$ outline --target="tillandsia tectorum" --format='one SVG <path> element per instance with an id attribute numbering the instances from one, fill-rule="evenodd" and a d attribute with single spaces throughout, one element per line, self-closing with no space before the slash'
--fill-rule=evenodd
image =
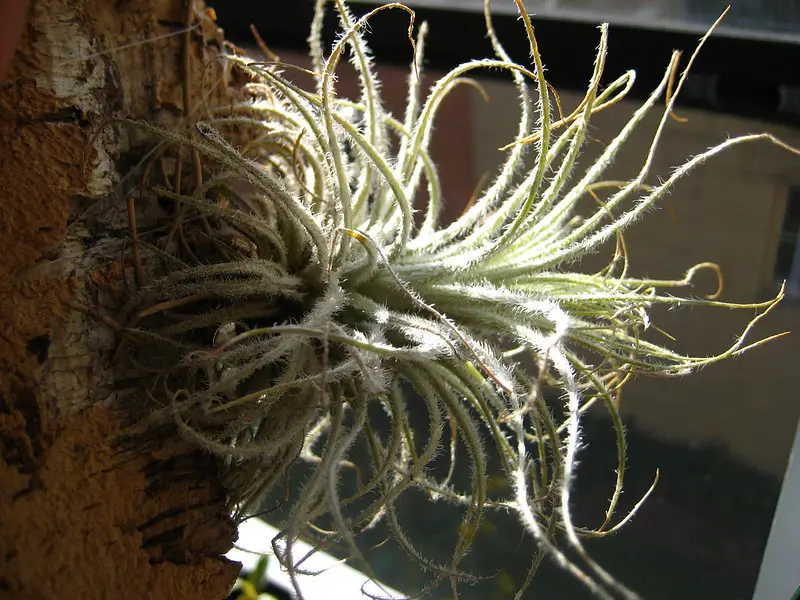
<path id="1" fill-rule="evenodd" d="M 673 55 L 660 83 L 589 167 L 576 169 L 592 115 L 623 99 L 634 83 L 633 71 L 602 85 L 609 28 L 601 26 L 593 73 L 582 101 L 570 115 L 558 114 L 555 92 L 549 88 L 531 20 L 516 0 L 533 59 L 530 66 L 513 63 L 494 34 L 486 1 L 486 24 L 496 57 L 464 63 L 440 78 L 424 95 L 420 83 L 427 26 L 415 27 L 412 11 L 397 3 L 382 5 L 357 20 L 341 0 L 333 1 L 342 32 L 326 53 L 321 36 L 325 0 L 318 0 L 310 41 L 316 89 L 309 91 L 292 83 L 290 67 L 277 61 L 259 62 L 234 53 L 224 59 L 249 78 L 242 99 L 230 106 L 202 106 L 191 134 L 170 132 L 141 122 L 136 125 L 160 142 L 145 170 L 142 187 L 174 206 L 172 225 L 157 245 L 131 231 L 141 286 L 117 316 L 127 327 L 126 351 L 133 363 L 151 375 L 146 393 L 161 407 L 150 417 L 176 423 L 180 433 L 220 458 L 233 513 L 250 515 L 298 459 L 314 465 L 311 475 L 289 499 L 290 510 L 275 552 L 294 578 L 301 558 L 293 555 L 293 541 L 304 535 L 325 546 L 336 542 L 358 558 L 358 533 L 379 526 L 432 578 L 423 592 L 448 581 L 456 598 L 459 584 L 481 579 L 459 568 L 481 522 L 497 511 L 514 513 L 539 546 L 529 576 L 546 556 L 576 576 L 599 597 L 636 597 L 585 553 L 581 539 L 612 534 L 631 517 L 612 523 L 622 488 L 626 448 L 616 397 L 623 384 L 635 375 L 680 376 L 758 345 L 745 340 L 757 316 L 729 349 L 711 358 L 688 357 L 648 340 L 648 311 L 657 306 L 702 305 L 761 309 L 761 316 L 781 298 L 758 305 L 733 305 L 716 299 L 675 296 L 708 263 L 692 267 L 680 281 L 631 278 L 621 234 L 693 168 L 728 147 L 758 138 L 784 145 L 767 134 L 733 138 L 690 159 L 658 185 L 647 185 L 652 158 L 688 69 L 677 79 L 678 54 Z M 508 71 L 519 93 L 520 116 L 517 134 L 495 179 L 454 223 L 440 224 L 441 190 L 429 147 L 434 119 L 448 93 L 474 72 L 488 69 Z M 616 486 L 602 526 L 592 531 L 573 524 L 570 509 L 583 412 L 593 404 L 604 404 L 615 427 L 619 458 Z M 363 33 L 374 14 L 390 9 L 407 11 L 413 56 L 405 115 L 393 118 L 382 106 L 380 87 Z M 397 522 L 397 496 L 413 487 L 464 512 L 450 560 L 439 564 L 419 553 Z M 604 173 L 644 116 L 661 109 L 661 120 L 640 170 L 628 182 L 603 182 Z M 605 270 L 591 275 L 569 270 L 574 261 L 616 239 L 618 251 Z M 361 97 L 357 102 L 336 97 L 336 69 L 347 53 L 359 76 Z M 357 491 L 345 497 L 338 486 L 342 470 L 354 468 L 351 449 L 364 446 L 371 460 L 358 466 Z M 495 495 L 487 492 L 486 444 L 497 454 L 507 486 Z M 456 445 L 464 450 L 471 470 L 466 490 L 454 484 Z M 601 188 L 612 191 L 589 216 L 576 220 L 577 204 Z M 157 175 L 167 148 L 182 148 L 187 163 Z M 441 478 L 429 466 L 449 442 L 452 468 Z M 424 185 L 429 199 L 418 227 L 414 203 Z M 411 412 L 426 414 L 426 428 L 415 431 Z M 154 275 L 148 283 L 141 263 L 147 258 Z M 545 401 L 556 390 L 560 406 Z"/>

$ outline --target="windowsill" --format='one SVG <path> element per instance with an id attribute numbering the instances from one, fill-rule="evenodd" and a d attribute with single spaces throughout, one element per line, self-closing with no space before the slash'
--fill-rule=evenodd
<path id="1" fill-rule="evenodd" d="M 302 570 L 320 574 L 316 575 L 297 575 L 298 584 L 306 600 L 349 600 L 368 597 L 395 598 L 403 598 L 407 596 L 384 585 L 379 587 L 364 574 L 323 552 L 316 552 L 303 561 Z M 270 582 L 294 595 L 292 583 L 289 575 L 280 565 L 273 552 L 272 541 L 278 534 L 278 529 L 253 517 L 239 525 L 239 536 L 236 545 L 238 549 L 234 549 L 227 553 L 227 558 L 243 563 L 244 571 L 252 571 L 261 555 L 266 555 L 270 558 L 267 563 L 267 577 Z M 312 551 L 311 545 L 303 542 L 296 542 L 293 546 L 293 555 L 297 561 Z M 370 596 L 364 595 L 366 591 Z"/>

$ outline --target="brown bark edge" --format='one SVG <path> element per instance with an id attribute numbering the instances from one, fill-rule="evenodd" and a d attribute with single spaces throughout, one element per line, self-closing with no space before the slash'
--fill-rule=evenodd
<path id="1" fill-rule="evenodd" d="M 169 123 L 180 115 L 181 51 L 184 35 L 95 56 L 100 51 L 164 35 L 184 23 L 186 7 L 179 0 L 39 0 L 32 3 L 29 23 L 6 82 L 0 85 L 0 599 L 51 598 L 153 598 L 217 600 L 226 596 L 241 566 L 222 557 L 235 540 L 236 530 L 226 511 L 224 491 L 216 480 L 214 460 L 177 440 L 161 450 L 122 454 L 110 441 L 121 425 L 106 367 L 109 341 L 63 305 L 62 298 L 85 294 L 92 281 L 80 268 L 79 252 L 67 237 L 67 224 L 76 204 L 108 195 L 116 162 L 131 141 L 93 135 L 111 113 Z M 192 33 L 196 82 L 209 49 Z"/>

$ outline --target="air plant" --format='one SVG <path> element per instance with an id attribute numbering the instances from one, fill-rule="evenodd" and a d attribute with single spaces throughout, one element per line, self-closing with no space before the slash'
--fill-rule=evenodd
<path id="1" fill-rule="evenodd" d="M 146 170 L 142 188 L 174 204 L 174 223 L 156 245 L 132 235 L 138 270 L 146 258 L 155 276 L 143 283 L 120 311 L 117 321 L 126 323 L 127 355 L 148 377 L 147 393 L 158 407 L 148 418 L 176 424 L 181 434 L 219 457 L 232 511 L 241 518 L 254 512 L 297 460 L 312 464 L 311 475 L 290 499 L 290 510 L 275 552 L 294 578 L 301 560 L 293 554 L 293 542 L 303 535 L 324 546 L 337 542 L 358 558 L 357 534 L 379 525 L 432 579 L 422 593 L 448 580 L 456 597 L 459 583 L 481 579 L 458 568 L 481 522 L 497 511 L 513 513 L 539 546 L 530 575 L 545 555 L 583 581 L 599 598 L 636 597 L 585 553 L 581 538 L 611 534 L 630 518 L 611 524 L 622 489 L 626 447 L 616 397 L 624 383 L 636 375 L 678 377 L 754 347 L 745 338 L 757 321 L 780 299 L 748 305 L 677 295 L 707 263 L 692 267 L 681 280 L 646 279 L 629 276 L 622 234 L 693 168 L 730 146 L 757 139 L 783 144 L 767 134 L 732 138 L 694 157 L 656 185 L 647 185 L 651 162 L 689 67 L 674 85 L 680 56 L 675 52 L 658 86 L 590 166 L 576 168 L 592 115 L 622 100 L 634 84 L 634 71 L 602 85 L 609 27 L 601 26 L 593 73 L 583 100 L 570 115 L 557 115 L 530 17 L 517 0 L 533 66 L 513 63 L 494 34 L 486 1 L 486 25 L 496 57 L 464 63 L 437 80 L 424 99 L 421 84 L 426 25 L 414 32 L 413 11 L 397 3 L 382 5 L 357 20 L 341 0 L 334 2 L 342 32 L 325 57 L 321 31 L 326 1 L 318 0 L 310 39 L 316 90 L 303 89 L 291 81 L 287 65 L 230 54 L 224 60 L 249 77 L 244 98 L 230 106 L 208 107 L 189 135 L 136 123 L 160 143 Z M 487 69 L 508 71 L 518 91 L 520 112 L 517 134 L 494 181 L 455 222 L 443 226 L 438 219 L 443 200 L 436 167 L 428 151 L 435 117 L 448 93 L 474 72 Z M 608 411 L 616 434 L 619 464 L 615 489 L 602 527 L 591 531 L 573 524 L 570 508 L 584 410 L 598 402 Z M 762 309 L 731 347 L 712 357 L 685 356 L 650 340 L 649 310 L 688 305 Z M 414 49 L 405 114 L 399 119 L 386 112 L 363 30 L 376 13 L 392 8 L 410 14 L 409 38 Z M 449 562 L 440 565 L 419 553 L 399 525 L 394 503 L 411 487 L 463 511 L 463 522 Z M 645 116 L 656 109 L 663 114 L 640 170 L 629 181 L 605 183 L 604 173 Z M 464 490 L 429 467 L 448 441 L 453 462 L 458 442 L 447 434 L 452 426 L 466 452 L 471 484 Z M 336 69 L 347 53 L 359 76 L 361 96 L 357 102 L 336 97 Z M 604 270 L 592 275 L 570 270 L 577 260 L 616 239 L 618 252 Z M 338 484 L 357 443 L 370 451 L 354 494 L 344 497 Z M 192 164 L 155 180 L 152 167 L 168 147 L 182 147 Z M 492 445 L 507 485 L 498 495 L 487 491 L 486 443 Z M 613 190 L 588 216 L 578 216 L 578 205 L 600 189 Z M 415 226 L 415 201 L 424 185 L 429 199 L 420 226 Z M 428 415 L 424 431 L 413 428 L 411 411 Z M 389 426 L 379 430 L 375 409 Z M 545 399 L 555 393 L 560 407 Z"/>

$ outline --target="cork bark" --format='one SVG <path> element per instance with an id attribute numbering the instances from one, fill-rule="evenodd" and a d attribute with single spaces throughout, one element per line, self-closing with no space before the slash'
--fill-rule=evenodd
<path id="1" fill-rule="evenodd" d="M 118 340 L 112 330 L 97 319 L 66 306 L 65 300 L 88 302 L 110 293 L 125 294 L 132 270 L 111 240 L 124 235 L 125 203 L 116 193 L 126 168 L 141 145 L 135 134 L 122 127 L 103 126 L 113 117 L 144 119 L 167 126 L 183 124 L 184 44 L 188 44 L 192 60 L 188 78 L 196 91 L 209 89 L 202 76 L 218 82 L 221 66 L 203 70 L 216 53 L 215 29 L 204 7 L 191 5 L 193 32 L 165 37 L 184 28 L 188 9 L 181 0 L 34 0 L 19 50 L 0 89 L 0 599 L 51 598 L 183 598 L 218 600 L 226 596 L 240 568 L 222 557 L 236 538 L 235 524 L 230 520 L 212 459 L 176 438 L 145 448 L 121 447 L 113 441 L 125 418 L 124 402 L 137 402 L 136 394 L 123 394 L 110 359 Z M 223 93 L 224 84 L 208 92 L 213 100 Z"/>

